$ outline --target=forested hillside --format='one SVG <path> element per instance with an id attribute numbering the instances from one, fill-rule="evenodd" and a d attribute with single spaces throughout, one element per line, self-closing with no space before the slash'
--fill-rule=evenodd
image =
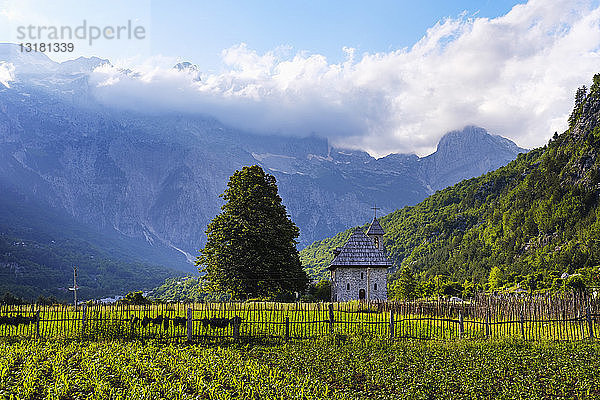
<path id="1" fill-rule="evenodd" d="M 411 280 L 411 275 L 417 278 L 426 293 L 434 286 L 453 286 L 456 293 L 468 292 L 473 286 L 483 288 L 520 287 L 532 290 L 542 290 L 564 286 L 563 273 L 572 274 L 578 272 L 585 283 L 595 285 L 598 280 L 597 266 L 600 262 L 600 224 L 598 204 L 600 189 L 600 160 L 598 156 L 600 145 L 600 73 L 594 77 L 589 93 L 584 86 L 577 91 L 574 109 L 569 120 L 569 129 L 560 135 L 556 134 L 546 146 L 521 155 L 508 165 L 481 177 L 466 180 L 454 186 L 437 192 L 416 206 L 402 208 L 382 218 L 381 223 L 386 231 L 385 246 L 395 264 L 396 272 L 390 279 Z M 347 230 L 332 238 L 317 242 L 302 251 L 302 263 L 315 276 L 321 275 L 331 259 L 331 249 L 343 243 Z"/>
<path id="2" fill-rule="evenodd" d="M 53 296 L 61 300 L 73 299 L 67 288 L 73 284 L 73 265 L 78 267 L 79 298 L 85 300 L 121 294 L 132 290 L 149 289 L 161 283 L 168 277 L 176 275 L 176 271 L 160 265 L 169 265 L 159 250 L 134 240 L 94 229 L 31 199 L 16 193 L 0 178 L 0 210 L 11 210 L 11 213 L 0 213 L 0 295 L 10 292 L 27 300 L 35 300 L 40 296 Z"/>

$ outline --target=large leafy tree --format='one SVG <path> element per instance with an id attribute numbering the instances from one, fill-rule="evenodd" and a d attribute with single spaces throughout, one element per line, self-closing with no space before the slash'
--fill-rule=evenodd
<path id="1" fill-rule="evenodd" d="M 410 300 L 417 297 L 417 283 L 411 272 L 410 268 L 408 266 L 404 266 L 399 272 L 398 280 L 397 278 L 391 286 L 391 292 L 392 296 L 396 299 L 405 300 Z"/>
<path id="2" fill-rule="evenodd" d="M 235 172 L 229 179 L 227 190 L 220 196 L 227 202 L 222 206 L 222 211 L 209 224 L 206 231 L 208 239 L 205 247 L 200 250 L 201 255 L 197 259 L 196 264 L 203 275 L 203 282 L 212 289 L 230 292 L 234 298 L 257 297 L 271 297 L 279 294 L 304 291 L 308 283 L 308 278 L 302 267 L 296 247 L 299 230 L 289 217 L 278 193 L 276 181 L 273 176 L 265 173 L 260 166 L 254 165 Z"/>

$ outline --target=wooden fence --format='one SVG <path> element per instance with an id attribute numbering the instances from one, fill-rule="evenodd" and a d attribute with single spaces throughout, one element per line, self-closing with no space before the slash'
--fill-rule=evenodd
<path id="1" fill-rule="evenodd" d="M 444 301 L 317 303 L 232 303 L 168 304 L 140 306 L 123 304 L 109 306 L 105 305 L 61 306 L 0 306 L 0 337 L 47 338 L 156 338 L 175 341 L 194 340 L 205 338 L 246 338 L 265 337 L 291 339 L 330 335 L 366 334 L 398 338 L 408 338 L 452 340 L 462 338 L 522 338 L 526 340 L 549 340 L 572 341 L 587 339 L 594 340 L 600 332 L 600 302 L 594 298 L 581 295 L 539 295 L 523 297 L 479 297 L 467 302 L 459 303 Z"/>

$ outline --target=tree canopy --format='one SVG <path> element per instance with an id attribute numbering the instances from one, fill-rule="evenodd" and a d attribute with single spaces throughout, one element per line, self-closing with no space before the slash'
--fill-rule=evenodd
<path id="1" fill-rule="evenodd" d="M 272 297 L 286 293 L 304 292 L 308 284 L 308 278 L 302 267 L 296 247 L 299 230 L 289 217 L 278 193 L 276 181 L 272 175 L 266 174 L 260 166 L 254 165 L 235 172 L 230 178 L 226 190 L 221 196 L 226 202 L 222 207 L 222 211 L 209 224 L 206 231 L 208 240 L 196 262 L 203 277 L 203 284 L 213 290 L 230 292 L 234 298 L 263 297 Z"/>

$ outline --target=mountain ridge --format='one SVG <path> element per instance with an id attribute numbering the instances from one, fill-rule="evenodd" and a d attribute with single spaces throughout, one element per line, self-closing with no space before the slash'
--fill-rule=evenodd
<path id="1" fill-rule="evenodd" d="M 377 203 L 387 213 L 404 204 L 415 204 L 432 191 L 427 179 L 432 173 L 426 170 L 436 159 L 436 153 L 421 159 L 414 155 L 389 155 L 378 160 L 364 152 L 332 148 L 325 139 L 315 137 L 297 138 L 254 136 L 229 129 L 216 121 L 185 116 L 166 116 L 148 117 L 133 113 L 125 113 L 115 117 L 111 111 L 97 111 L 67 103 L 47 105 L 53 97 L 40 90 L 24 98 L 19 92 L 25 88 L 16 82 L 11 89 L 2 89 L 6 94 L 0 103 L 2 117 L 4 150 L 7 159 L 16 159 L 21 167 L 36 172 L 60 191 L 54 197 L 62 200 L 60 205 L 78 218 L 83 218 L 94 205 L 78 205 L 78 194 L 69 189 L 72 181 L 83 187 L 103 182 L 117 190 L 127 182 L 133 183 L 132 171 L 154 171 L 156 162 L 180 166 L 171 172 L 171 178 L 182 181 L 167 191 L 167 177 L 157 170 L 153 173 L 159 181 L 151 182 L 145 188 L 127 189 L 146 191 L 153 198 L 178 202 L 168 194 L 181 190 L 180 196 L 191 195 L 182 185 L 186 181 L 191 184 L 196 180 L 205 181 L 201 186 L 212 190 L 202 196 L 204 205 L 213 204 L 201 219 L 203 227 L 218 211 L 218 196 L 222 191 L 228 176 L 243 165 L 259 164 L 277 177 L 286 206 L 302 230 L 301 244 L 306 245 L 327 234 L 359 221 L 352 213 L 345 213 L 344 209 L 359 210 L 360 215 L 366 217 L 372 204 Z M 463 176 L 451 176 L 454 180 L 479 174 L 503 164 L 516 156 L 517 149 L 510 157 L 489 159 L 498 153 L 492 146 L 487 152 L 478 152 L 477 157 L 484 161 L 470 170 L 462 169 Z M 202 228 L 187 234 L 188 238 L 172 236 L 162 238 L 190 254 L 202 243 Z M 124 155 L 123 148 L 146 158 L 156 158 L 150 165 L 142 158 L 132 159 Z M 87 177 L 73 170 L 69 176 L 60 176 L 79 162 L 78 170 L 93 173 Z M 138 236 L 143 237 L 144 225 L 152 226 L 146 218 L 139 217 Z M 320 205 L 326 208 L 323 213 L 302 216 L 305 212 Z M 317 192 L 296 189 L 308 186 L 318 188 Z M 23 105 L 36 110 L 33 118 Z M 105 216 L 101 216 L 101 225 L 110 225 Z M 104 196 L 99 191 L 97 204 L 102 204 Z M 86 158 L 96 164 L 81 164 Z M 200 172 L 211 163 L 213 167 Z M 338 207 L 340 197 L 344 208 Z M 113 227 L 130 234 L 119 226 Z M 440 165 L 449 163 L 438 159 Z M 154 228 L 158 233 L 163 228 Z"/>

